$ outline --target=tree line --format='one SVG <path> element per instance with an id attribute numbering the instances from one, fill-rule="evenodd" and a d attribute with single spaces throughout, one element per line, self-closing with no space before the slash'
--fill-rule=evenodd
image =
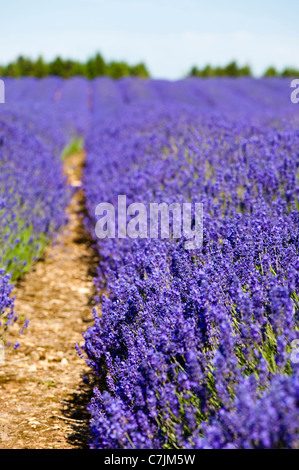
<path id="1" fill-rule="evenodd" d="M 26 57 L 20 56 L 14 61 L 5 66 L 0 66 L 0 76 L 17 78 L 26 76 L 30 77 L 43 78 L 50 75 L 61 77 L 65 79 L 77 76 L 83 76 L 89 79 L 93 79 L 99 76 L 107 76 L 116 79 L 128 76 L 134 76 L 142 78 L 149 78 L 149 73 L 144 63 L 139 63 L 135 65 L 130 65 L 123 61 L 118 62 L 116 61 L 106 62 L 100 53 L 98 53 L 83 63 L 78 61 L 67 59 L 66 60 L 58 56 L 52 62 L 47 62 L 40 56 L 36 61 Z"/>
<path id="2" fill-rule="evenodd" d="M 232 61 L 227 65 L 223 67 L 212 67 L 211 65 L 207 65 L 201 69 L 195 66 L 192 67 L 188 74 L 189 77 L 201 77 L 205 78 L 212 77 L 242 77 L 246 76 L 250 77 L 254 75 L 249 65 L 239 66 L 236 61 Z M 263 77 L 287 77 L 291 78 L 295 77 L 299 77 L 299 70 L 292 68 L 286 68 L 282 71 L 278 71 L 275 67 L 271 66 L 264 72 Z"/>
<path id="3" fill-rule="evenodd" d="M 93 57 L 89 58 L 86 62 L 81 62 L 68 59 L 63 59 L 58 56 L 52 62 L 47 62 L 40 56 L 36 61 L 26 57 L 20 56 L 14 61 L 5 66 L 0 66 L 0 77 L 10 77 L 17 78 L 26 76 L 39 78 L 43 78 L 50 75 L 61 77 L 65 79 L 77 76 L 83 76 L 89 79 L 93 79 L 99 76 L 107 76 L 116 79 L 128 76 L 133 76 L 141 78 L 150 78 L 149 71 L 144 63 L 139 63 L 135 65 L 130 65 L 123 61 L 116 61 L 106 62 L 99 52 Z M 235 60 L 223 67 L 207 65 L 201 69 L 196 66 L 192 67 L 187 75 L 189 77 L 200 77 L 204 78 L 215 77 L 249 77 L 254 76 L 249 65 L 239 66 Z M 275 67 L 271 66 L 264 72 L 263 77 L 299 77 L 299 70 L 292 68 L 286 68 L 279 72 Z"/>

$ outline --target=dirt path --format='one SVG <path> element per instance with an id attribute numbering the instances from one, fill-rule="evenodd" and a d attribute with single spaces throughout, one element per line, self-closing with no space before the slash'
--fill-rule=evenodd
<path id="1" fill-rule="evenodd" d="M 75 343 L 83 343 L 82 334 L 93 321 L 91 313 L 91 300 L 94 294 L 92 278 L 98 261 L 92 248 L 90 240 L 83 227 L 81 214 L 84 209 L 84 200 L 82 192 L 78 189 L 68 209 L 70 220 L 58 237 L 58 243 L 46 249 L 43 260 L 39 261 L 32 272 L 28 273 L 15 287 L 16 314 L 22 314 L 31 321 L 24 336 L 16 335 L 16 340 L 21 340 L 20 350 L 6 352 L 4 364 L 0 366 L 0 449 L 83 448 L 87 446 L 89 416 L 85 408 L 89 398 L 91 387 L 82 383 L 82 377 L 90 376 L 90 370 L 83 360 L 79 358 L 75 349 Z M 79 188 L 82 168 L 84 161 L 84 153 L 79 153 L 66 158 L 65 170 L 72 185 Z"/>

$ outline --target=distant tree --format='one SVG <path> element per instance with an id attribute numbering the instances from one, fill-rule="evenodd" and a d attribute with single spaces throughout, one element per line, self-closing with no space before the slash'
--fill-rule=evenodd
<path id="1" fill-rule="evenodd" d="M 117 79 L 131 75 L 130 74 L 130 67 L 124 62 L 113 62 L 115 61 L 108 63 L 107 70 L 107 75 L 111 77 L 112 78 Z"/>
<path id="2" fill-rule="evenodd" d="M 237 77 L 239 76 L 239 72 L 238 67 L 236 61 L 232 61 L 225 67 L 224 67 L 223 71 L 225 76 L 233 77 Z"/>
<path id="3" fill-rule="evenodd" d="M 282 77 L 291 78 L 299 77 L 299 70 L 292 68 L 285 68 L 281 74 Z"/>
<path id="4" fill-rule="evenodd" d="M 208 77 L 212 77 L 216 75 L 215 71 L 217 70 L 210 66 L 211 65 L 207 65 L 201 70 L 195 66 L 192 67 L 188 75 L 189 76 L 198 77 L 202 77 L 206 78 Z"/>
<path id="5" fill-rule="evenodd" d="M 35 76 L 37 78 L 43 78 L 47 76 L 49 72 L 49 68 L 47 64 L 46 65 L 42 57 L 40 56 L 37 60 L 33 65 L 33 76 Z"/>
<path id="6" fill-rule="evenodd" d="M 265 72 L 264 71 L 263 77 L 276 77 L 280 75 L 275 68 L 276 67 L 271 66 L 270 67 L 269 66 Z"/>
<path id="7" fill-rule="evenodd" d="M 16 63 L 9 63 L 5 68 L 4 66 L 3 75 L 3 76 L 8 77 L 17 78 L 21 76 L 20 73 L 19 69 Z"/>
<path id="8" fill-rule="evenodd" d="M 232 61 L 227 66 L 223 67 L 217 66 L 219 67 L 213 67 L 208 64 L 201 70 L 194 66 L 191 69 L 188 76 L 203 77 L 226 77 L 224 76 L 233 77 L 248 76 L 252 76 L 251 68 L 248 64 L 242 67 L 238 67 L 236 61 Z"/>
<path id="9" fill-rule="evenodd" d="M 96 78 L 96 77 L 105 75 L 106 71 L 106 64 L 102 56 L 98 53 L 95 57 L 88 60 L 86 64 L 86 74 L 87 78 L 92 79 Z"/>
<path id="10" fill-rule="evenodd" d="M 72 72 L 72 76 L 87 76 L 86 69 L 86 64 L 81 63 L 77 61 L 74 61 L 73 64 Z"/>
<path id="11" fill-rule="evenodd" d="M 252 72 L 250 66 L 248 65 L 246 65 L 244 66 L 240 68 L 239 68 L 238 72 L 238 76 L 247 76 L 251 77 L 252 76 Z"/>
<path id="12" fill-rule="evenodd" d="M 209 65 L 208 65 L 201 71 L 200 76 L 207 78 L 215 76 L 215 70 Z"/>
<path id="13" fill-rule="evenodd" d="M 188 76 L 194 77 L 198 77 L 201 76 L 201 71 L 195 66 L 193 66 L 188 74 Z"/>
<path id="14" fill-rule="evenodd" d="M 54 61 L 50 62 L 49 67 L 49 75 L 63 77 L 63 63 L 62 59 L 58 56 Z"/>
<path id="15" fill-rule="evenodd" d="M 138 64 L 130 67 L 130 75 L 141 78 L 149 78 L 150 75 L 147 68 L 144 63 L 140 63 Z"/>
<path id="16" fill-rule="evenodd" d="M 226 73 L 223 67 L 218 66 L 218 67 L 212 69 L 212 76 L 217 77 L 222 77 L 226 75 Z"/>
<path id="17" fill-rule="evenodd" d="M 75 62 L 71 60 L 67 60 L 63 61 L 63 68 L 62 66 L 63 74 L 63 78 L 67 78 L 66 79 L 73 77 L 74 75 Z"/>
<path id="18" fill-rule="evenodd" d="M 86 63 L 82 63 L 74 60 L 67 59 L 63 59 L 59 56 L 49 63 L 45 62 L 41 56 L 35 62 L 20 55 L 15 62 L 12 62 L 5 66 L 0 66 L 0 76 L 14 77 L 29 76 L 33 76 L 38 78 L 42 78 L 49 75 L 61 77 L 67 79 L 76 76 L 84 76 L 90 79 L 93 79 L 99 76 L 109 76 L 115 79 L 127 76 L 133 76 L 143 78 L 149 78 L 150 75 L 144 63 L 139 63 L 135 65 L 130 65 L 125 62 L 118 62 L 114 61 L 107 64 L 99 52 L 95 56 L 88 59 Z"/>
<path id="19" fill-rule="evenodd" d="M 29 59 L 22 56 L 19 56 L 17 59 L 16 63 L 16 67 L 18 71 L 19 76 L 33 76 L 33 69 L 34 65 L 32 61 Z"/>
<path id="20" fill-rule="evenodd" d="M 57 57 L 54 61 L 49 64 L 49 74 L 54 76 L 58 76 L 62 78 L 67 79 L 73 76 L 74 74 L 75 63 L 71 60 L 64 60 L 59 57 Z"/>

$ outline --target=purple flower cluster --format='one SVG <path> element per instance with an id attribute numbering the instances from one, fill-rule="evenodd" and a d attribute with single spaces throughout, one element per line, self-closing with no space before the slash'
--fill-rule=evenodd
<path id="1" fill-rule="evenodd" d="M 105 385 L 96 390 L 90 405 L 92 448 L 262 448 L 296 447 L 298 443 L 299 419 L 298 366 L 290 361 L 290 343 L 298 337 L 299 303 L 299 214 L 298 199 L 299 137 L 296 114 L 287 118 L 286 108 L 282 104 L 279 113 L 269 106 L 256 107 L 261 85 L 250 84 L 253 102 L 247 97 L 248 109 L 217 109 L 212 105 L 203 109 L 188 105 L 185 99 L 162 99 L 160 104 L 150 99 L 114 111 L 115 116 L 105 121 L 94 111 L 94 122 L 86 143 L 87 155 L 84 183 L 89 216 L 85 224 L 95 239 L 101 260 L 95 281 L 100 295 L 96 298 L 101 315 L 94 310 L 94 325 L 84 334 L 85 342 L 82 348 L 90 365 Z M 148 205 L 152 202 L 202 202 L 204 209 L 203 249 L 190 251 L 184 249 L 184 240 L 138 239 L 114 239 L 96 240 L 94 229 L 96 223 L 95 208 L 100 202 L 109 202 L 117 206 L 117 196 L 125 193 L 128 203 L 141 202 Z M 234 92 L 236 102 L 241 91 L 237 81 L 235 92 L 230 82 L 229 102 Z M 153 82 L 150 89 L 163 88 L 161 84 Z M 281 91 L 277 90 L 277 103 L 281 98 Z M 189 87 L 190 96 L 198 91 Z M 179 85 L 174 96 L 179 97 Z"/>
<path id="2" fill-rule="evenodd" d="M 2 348 L 2 342 L 6 331 L 9 326 L 13 323 L 15 319 L 14 308 L 14 300 L 11 296 L 12 290 L 13 288 L 10 282 L 10 275 L 5 273 L 5 271 L 2 267 L 0 270 L 0 341 L 1 341 L 0 345 Z"/>
<path id="3" fill-rule="evenodd" d="M 66 179 L 62 172 L 61 152 L 72 135 L 55 104 L 55 96 L 59 83 L 54 79 L 39 82 L 28 79 L 6 82 L 7 104 L 0 107 L 0 312 L 1 318 L 0 339 L 12 321 L 16 321 L 11 296 L 13 281 L 30 268 L 32 261 L 39 257 L 46 243 L 66 220 L 65 209 L 71 195 L 66 186 Z"/>
<path id="4" fill-rule="evenodd" d="M 62 166 L 58 154 L 54 152 L 57 141 L 51 140 L 51 135 L 43 133 L 41 136 L 39 127 L 35 124 L 33 119 L 30 121 L 22 116 L 12 112 L 0 115 L 0 224 L 1 228 L 0 265 L 7 268 L 13 275 L 23 271 L 24 263 L 29 262 L 28 255 L 31 250 L 32 257 L 39 253 L 40 247 L 53 232 L 65 222 L 65 209 L 68 198 L 65 188 L 65 178 L 62 174 Z"/>

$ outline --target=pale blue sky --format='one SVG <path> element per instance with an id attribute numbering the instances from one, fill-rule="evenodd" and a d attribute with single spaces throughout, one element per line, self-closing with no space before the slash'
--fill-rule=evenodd
<path id="1" fill-rule="evenodd" d="M 192 65 L 203 66 L 209 63 L 213 65 L 224 65 L 235 58 L 241 65 L 249 63 L 256 74 L 261 74 L 268 65 L 273 65 L 280 69 L 290 65 L 299 68 L 299 0 L 293 0 L 150 0 L 53 0 L 48 2 L 39 0 L 7 0 L 0 3 L 0 63 L 6 63 L 21 54 L 35 58 L 41 54 L 48 60 L 59 54 L 63 57 L 84 60 L 99 50 L 106 60 L 125 60 L 132 64 L 141 61 L 146 63 L 153 77 L 175 79 L 180 78 L 187 73 Z"/>

